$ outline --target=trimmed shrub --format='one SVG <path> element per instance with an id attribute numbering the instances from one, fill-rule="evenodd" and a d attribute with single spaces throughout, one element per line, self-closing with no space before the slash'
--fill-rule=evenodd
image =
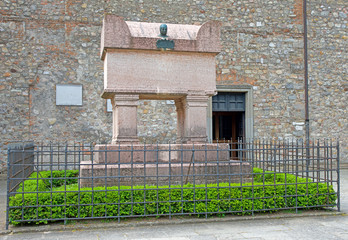
<path id="1" fill-rule="evenodd" d="M 51 190 L 51 188 L 55 188 L 64 185 L 76 184 L 78 179 L 79 171 L 77 170 L 61 170 L 59 171 L 47 171 L 35 172 L 30 175 L 29 179 L 20 184 L 17 190 L 17 192 L 38 192 Z"/>
<path id="2" fill-rule="evenodd" d="M 242 184 L 238 183 L 231 184 L 227 183 L 200 185 L 187 184 L 182 186 L 164 186 L 135 186 L 107 187 L 81 188 L 79 193 L 77 183 L 66 186 L 62 185 L 43 193 L 19 193 L 14 196 L 10 197 L 10 223 L 16 225 L 21 219 L 37 223 L 46 223 L 50 220 L 59 219 L 98 217 L 139 216 L 151 215 L 156 216 L 179 213 L 203 215 L 207 212 L 211 215 L 223 215 L 227 213 L 242 214 L 249 214 L 253 212 L 275 211 L 279 209 L 297 207 L 307 208 L 321 206 L 335 206 L 337 196 L 332 187 L 325 184 L 309 182 L 304 179 L 297 178 L 297 185 L 295 176 L 287 174 L 287 185 L 280 181 L 274 182 L 274 178 L 282 181 L 283 177 L 277 175 L 269 178 L 273 180 L 260 183 L 254 182 L 254 185 L 247 183 Z M 262 173 L 258 170 L 254 169 L 254 172 Z M 63 183 L 59 181 L 57 185 Z"/>
<path id="3" fill-rule="evenodd" d="M 263 171 L 262 169 L 258 168 L 253 168 L 253 173 L 254 181 L 257 182 L 272 182 L 291 183 L 299 183 L 312 182 L 312 179 L 308 178 L 306 178 L 296 177 L 295 175 L 287 173 L 276 173 L 276 174 L 272 171 Z"/>

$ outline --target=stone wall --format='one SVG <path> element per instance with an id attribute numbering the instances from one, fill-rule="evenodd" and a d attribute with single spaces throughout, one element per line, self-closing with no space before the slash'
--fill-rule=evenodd
<path id="1" fill-rule="evenodd" d="M 252 85 L 254 96 L 254 136 L 259 137 L 304 137 L 304 98 L 302 0 L 274 1 L 251 0 L 247 1 L 215 1 L 175 0 L 157 1 L 153 0 L 101 1 L 82 0 L 78 1 L 64 0 L 60 1 L 44 0 L 0 1 L 0 114 L 1 148 L 0 159 L 3 169 L 6 162 L 6 150 L 9 143 L 20 140 L 49 141 L 62 141 L 111 142 L 111 113 L 106 112 L 106 101 L 100 98 L 103 87 L 103 64 L 99 57 L 99 50 L 101 23 L 104 14 L 110 13 L 119 15 L 130 21 L 137 21 L 191 24 L 201 24 L 208 20 L 218 20 L 223 23 L 221 40 L 223 45 L 223 50 L 217 57 L 217 84 L 226 85 Z M 348 161 L 348 117 L 346 106 L 348 101 L 347 58 L 346 48 L 348 50 L 347 15 L 348 8 L 346 1 L 312 0 L 308 4 L 310 100 L 310 126 L 312 137 L 341 138 L 341 161 Z M 141 139 L 151 142 L 165 142 L 176 138 L 176 119 L 175 106 L 165 101 L 143 101 L 139 110 L 139 135 Z M 55 106 L 55 88 L 56 84 L 83 84 L 83 106 Z"/>

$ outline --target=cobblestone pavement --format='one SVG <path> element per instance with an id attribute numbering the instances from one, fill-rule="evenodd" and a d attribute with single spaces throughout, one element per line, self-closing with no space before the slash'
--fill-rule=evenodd
<path id="1" fill-rule="evenodd" d="M 82 224 L 78 223 L 71 229 L 63 231 L 63 228 L 52 231 L 49 227 L 43 228 L 38 227 L 29 229 L 33 232 L 13 233 L 0 235 L 0 239 L 78 239 L 123 239 L 127 240 L 131 239 L 158 240 L 164 239 L 187 240 L 197 240 L 248 239 L 348 239 L 348 199 L 348 169 L 341 170 L 341 207 L 342 213 L 337 215 L 319 216 L 307 216 L 304 214 L 289 218 L 275 214 L 267 215 L 267 218 L 261 219 L 254 219 L 235 221 L 227 221 L 223 219 L 209 222 L 191 222 L 183 224 L 170 223 L 166 224 L 146 226 L 121 226 L 116 223 L 112 227 L 104 228 L 100 222 L 100 228 L 89 230 L 88 227 L 81 228 Z M 1 180 L 1 192 L 3 192 L 5 184 Z M 1 195 L 1 205 L 4 205 L 4 195 Z M 4 222 L 4 215 L 2 213 L 1 220 L 2 227 Z M 5 208 L 1 207 L 1 214 Z"/>

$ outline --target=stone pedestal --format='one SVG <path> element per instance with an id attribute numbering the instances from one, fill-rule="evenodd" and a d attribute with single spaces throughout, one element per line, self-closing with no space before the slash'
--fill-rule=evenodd
<path id="1" fill-rule="evenodd" d="M 178 140 L 187 143 L 193 143 L 206 142 L 207 138 L 206 129 L 207 129 L 206 116 L 207 116 L 208 96 L 203 95 L 196 95 L 190 94 L 183 98 L 179 99 L 175 101 L 177 113 L 178 136 Z"/>
<path id="2" fill-rule="evenodd" d="M 127 143 L 137 143 L 139 142 L 137 134 L 137 110 L 139 95 L 131 95 L 129 94 L 125 95 L 119 94 L 115 94 L 112 99 L 113 113 L 113 136 L 112 143 L 118 143 L 116 142 Z"/>
<path id="3" fill-rule="evenodd" d="M 136 185 L 164 185 L 185 184 L 187 183 L 198 184 L 224 182 L 233 182 L 248 181 L 250 177 L 251 167 L 249 163 L 230 160 L 228 144 L 175 144 L 171 145 L 165 144 L 157 145 L 153 144 L 139 145 L 141 144 L 127 145 L 121 144 L 117 145 L 111 144 L 109 145 L 96 145 L 93 155 L 93 161 L 82 161 L 80 167 L 81 187 L 101 186 Z"/>
<path id="4" fill-rule="evenodd" d="M 185 107 L 184 138 L 188 143 L 201 142 L 207 142 L 207 116 L 208 96 L 202 95 L 187 95 L 185 101 Z"/>

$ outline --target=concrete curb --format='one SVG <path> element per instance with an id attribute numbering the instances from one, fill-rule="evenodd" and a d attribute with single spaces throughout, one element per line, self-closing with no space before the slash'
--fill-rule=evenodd
<path id="1" fill-rule="evenodd" d="M 314 212 L 307 212 L 298 214 L 294 213 L 282 213 L 262 214 L 254 216 L 229 216 L 220 218 L 218 217 L 210 217 L 206 219 L 193 218 L 193 217 L 184 218 L 176 217 L 172 219 L 165 219 L 161 218 L 157 219 L 153 218 L 149 219 L 135 219 L 123 220 L 119 222 L 114 221 L 110 222 L 103 222 L 103 220 L 90 220 L 82 221 L 65 225 L 61 223 L 46 225 L 19 227 L 12 227 L 8 230 L 0 230 L 0 236 L 3 235 L 24 233 L 43 232 L 51 232 L 74 231 L 80 231 L 100 229 L 111 229 L 120 228 L 118 229 L 133 227 L 143 227 L 150 226 L 169 225 L 192 224 L 222 222 L 247 221 L 269 219 L 298 218 L 325 216 L 346 216 L 348 213 L 328 210 L 319 210 Z"/>

